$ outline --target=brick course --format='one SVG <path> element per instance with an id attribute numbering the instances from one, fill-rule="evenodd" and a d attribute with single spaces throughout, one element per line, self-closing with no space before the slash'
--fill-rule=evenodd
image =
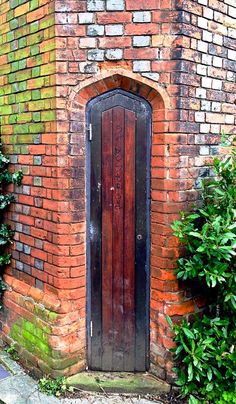
<path id="1" fill-rule="evenodd" d="M 197 200 L 201 178 L 211 174 L 208 164 L 209 159 L 220 151 L 220 131 L 230 134 L 234 132 L 236 44 L 235 3 L 231 0 L 220 1 L 214 0 L 105 0 L 53 0 L 0 0 L 0 55 L 1 71 L 0 106 L 2 125 L 2 138 L 13 163 L 24 171 L 23 185 L 17 189 L 17 204 L 10 209 L 9 219 L 16 231 L 12 265 L 6 271 L 5 279 L 10 287 L 4 297 L 5 309 L 2 321 L 4 338 L 8 341 L 15 340 L 27 363 L 38 372 L 50 373 L 54 376 L 74 373 L 86 366 L 85 309 L 86 290 L 85 245 L 85 104 L 93 97 L 111 89 L 120 87 L 144 97 L 151 103 L 153 110 L 153 127 L 151 173 L 152 182 L 151 229 L 151 343 L 151 370 L 162 378 L 172 381 L 172 359 L 169 349 L 174 344 L 165 317 L 166 313 L 176 319 L 202 309 L 205 300 L 192 297 L 176 280 L 174 275 L 175 261 L 180 253 L 178 242 L 172 235 L 170 226 L 180 210 L 187 209 Z"/>

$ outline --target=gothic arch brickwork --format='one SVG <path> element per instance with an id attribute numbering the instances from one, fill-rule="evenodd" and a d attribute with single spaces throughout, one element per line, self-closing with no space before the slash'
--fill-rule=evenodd
<path id="1" fill-rule="evenodd" d="M 198 297 L 192 298 L 188 290 L 177 283 L 174 272 L 180 248 L 169 226 L 180 210 L 188 208 L 198 198 L 199 178 L 211 174 L 207 162 L 220 151 L 219 136 L 221 129 L 230 134 L 234 132 L 235 94 L 235 43 L 236 33 L 234 0 L 139 0 L 64 0 L 44 0 L 38 1 L 16 0 L 0 0 L 0 61 L 1 65 L 0 86 L 1 136 L 12 162 L 24 172 L 23 185 L 17 191 L 17 203 L 9 213 L 8 219 L 16 230 L 12 264 L 5 272 L 5 280 L 8 286 L 4 299 L 5 308 L 2 317 L 3 338 L 8 342 L 15 341 L 23 361 L 37 373 L 50 373 L 54 376 L 73 373 L 86 367 L 86 350 L 85 327 L 86 320 L 85 177 L 85 108 L 88 100 L 108 90 L 119 87 L 145 97 L 153 107 L 152 168 L 151 257 L 151 370 L 163 378 L 172 379 L 172 361 L 169 349 L 173 346 L 172 336 L 165 319 L 166 313 L 176 319 L 201 309 L 205 300 Z"/>

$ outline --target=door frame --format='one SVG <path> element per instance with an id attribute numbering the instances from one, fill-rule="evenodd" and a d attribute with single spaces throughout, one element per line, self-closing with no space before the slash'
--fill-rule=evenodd
<path id="1" fill-rule="evenodd" d="M 146 208 L 146 220 L 147 242 L 147 265 L 146 272 L 147 276 L 146 289 L 146 347 L 147 350 L 146 355 L 146 370 L 148 370 L 150 365 L 150 260 L 151 238 L 151 187 L 151 157 L 152 135 L 152 107 L 148 101 L 143 97 L 122 89 L 123 88 L 116 88 L 100 94 L 89 100 L 86 106 L 86 132 L 85 151 L 86 155 L 85 160 L 85 175 L 86 215 L 86 329 L 87 365 L 90 369 L 91 340 L 90 332 L 91 334 L 91 305 L 92 307 L 91 290 L 92 279 L 91 270 L 91 255 L 89 231 L 90 223 L 91 183 L 90 185 L 91 171 L 91 147 L 90 134 L 91 112 L 93 106 L 99 101 L 107 98 L 113 95 L 122 94 L 145 104 L 147 111 L 148 118 L 147 131 L 147 154 L 146 159 L 147 163 L 146 168 L 146 185 L 147 189 Z"/>

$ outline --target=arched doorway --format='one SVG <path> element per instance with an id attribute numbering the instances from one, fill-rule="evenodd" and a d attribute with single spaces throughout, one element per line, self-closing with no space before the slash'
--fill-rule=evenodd
<path id="1" fill-rule="evenodd" d="M 89 102 L 87 108 L 88 145 L 87 184 L 87 212 L 88 216 L 87 239 L 88 243 L 87 250 L 89 276 L 88 311 L 88 364 L 91 369 L 110 371 L 146 371 L 149 367 L 149 288 L 150 214 L 150 169 L 151 105 L 141 97 L 120 89 L 116 89 L 97 96 Z"/>

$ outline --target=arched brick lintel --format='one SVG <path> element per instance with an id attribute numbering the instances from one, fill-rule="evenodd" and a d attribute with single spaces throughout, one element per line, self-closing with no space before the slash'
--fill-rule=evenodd
<path id="1" fill-rule="evenodd" d="M 165 89 L 159 84 L 147 78 L 142 77 L 141 75 L 130 72 L 123 69 L 119 69 L 115 70 L 111 70 L 95 76 L 84 81 L 73 88 L 69 96 L 67 108 L 70 112 L 78 108 L 78 104 L 83 105 L 87 103 L 92 98 L 107 91 L 117 88 L 121 88 L 124 90 L 132 92 L 145 98 L 149 101 L 153 108 L 153 109 L 166 110 L 170 108 L 170 99 Z"/>

